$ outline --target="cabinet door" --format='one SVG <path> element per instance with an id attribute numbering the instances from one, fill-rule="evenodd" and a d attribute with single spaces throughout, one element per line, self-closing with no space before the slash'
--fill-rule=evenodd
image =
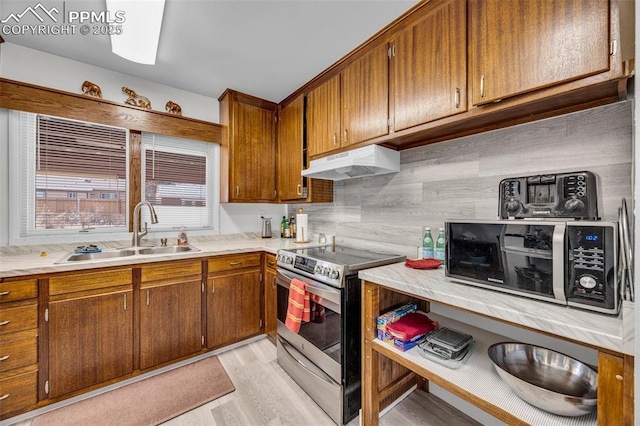
<path id="1" fill-rule="evenodd" d="M 307 135 L 308 155 L 312 157 L 340 147 L 340 135 L 341 131 L 340 122 L 340 113 L 341 109 L 340 100 L 340 75 L 337 75 L 332 78 L 307 94 Z"/>
<path id="2" fill-rule="evenodd" d="M 473 105 L 490 102 L 536 89 L 602 72 L 609 70 L 609 2 L 598 0 L 547 0 L 543 1 L 533 0 L 510 1 L 496 0 L 471 0 L 469 7 L 470 71 Z"/>
<path id="3" fill-rule="evenodd" d="M 278 188 L 281 200 L 294 200 L 303 198 L 303 178 L 301 174 L 304 167 L 303 139 L 304 97 L 301 95 L 292 102 L 284 107 L 281 111 L 278 124 Z"/>
<path id="4" fill-rule="evenodd" d="M 349 66 L 342 72 L 341 93 L 342 113 L 341 120 L 342 126 L 341 141 L 342 147 L 386 135 L 389 131 L 388 120 L 389 116 L 388 99 L 388 45 L 384 43 L 372 50 Z"/>
<path id="5" fill-rule="evenodd" d="M 234 123 L 232 159 L 232 177 L 231 190 L 233 200 L 252 201 L 264 201 L 275 200 L 277 196 L 276 189 L 276 166 L 275 121 L 275 111 L 248 104 L 237 102 L 234 106 Z"/>
<path id="6" fill-rule="evenodd" d="M 145 288 L 140 289 L 139 305 L 140 309 L 140 369 L 144 369 L 194 353 L 202 349 L 201 314 L 202 296 L 200 281 L 193 281 Z"/>
<path id="7" fill-rule="evenodd" d="M 132 296 L 133 292 L 129 290 L 66 300 L 52 301 L 49 305 L 49 397 L 53 398 L 128 374 L 133 371 L 133 321 Z"/>
<path id="8" fill-rule="evenodd" d="M 277 298 L 276 300 L 277 291 L 275 261 L 275 257 L 272 255 L 267 255 L 267 264 L 265 270 L 264 292 L 265 296 L 265 332 L 274 343 L 276 342 L 277 304 Z M 269 266 L 271 261 L 274 266 Z"/>
<path id="9" fill-rule="evenodd" d="M 453 0 L 410 28 L 399 34 L 393 45 L 394 54 L 392 60 L 393 70 L 394 130 L 398 131 L 455 114 L 466 111 L 466 5 L 465 1 Z"/>
<path id="10" fill-rule="evenodd" d="M 212 348 L 230 344 L 260 333 L 261 329 L 261 293 L 260 270 L 231 273 L 208 279 L 207 298 L 207 326 L 208 346 Z"/>

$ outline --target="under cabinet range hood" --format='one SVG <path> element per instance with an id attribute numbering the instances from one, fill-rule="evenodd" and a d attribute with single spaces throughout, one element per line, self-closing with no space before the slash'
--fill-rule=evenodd
<path id="1" fill-rule="evenodd" d="M 310 162 L 309 168 L 302 171 L 302 176 L 313 178 L 337 181 L 353 178 L 386 174 L 399 172 L 400 168 L 400 156 L 399 152 L 391 149 L 376 145 L 369 145 L 364 147 L 321 158 Z"/>

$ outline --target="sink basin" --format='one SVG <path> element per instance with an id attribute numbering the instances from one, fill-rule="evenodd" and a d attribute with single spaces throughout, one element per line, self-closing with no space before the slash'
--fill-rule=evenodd
<path id="1" fill-rule="evenodd" d="M 192 246 L 188 245 L 186 246 L 175 246 L 153 247 L 148 247 L 138 248 L 138 253 L 142 255 L 159 254 L 167 254 L 188 252 L 199 251 L 199 250 Z"/>
<path id="2" fill-rule="evenodd" d="M 55 262 L 56 263 L 75 262 L 80 261 L 95 260 L 113 258 L 126 257 L 135 255 L 136 251 L 133 249 L 121 249 L 119 250 L 108 250 L 100 252 L 90 253 L 72 253 Z"/>
<path id="3" fill-rule="evenodd" d="M 123 249 L 111 250 L 105 250 L 101 252 L 89 253 L 73 253 L 66 255 L 55 263 L 57 264 L 71 262 L 76 262 L 105 259 L 111 259 L 127 257 L 138 255 L 150 255 L 175 254 L 189 252 L 198 252 L 200 250 L 190 245 L 185 246 L 146 247 L 131 247 Z"/>

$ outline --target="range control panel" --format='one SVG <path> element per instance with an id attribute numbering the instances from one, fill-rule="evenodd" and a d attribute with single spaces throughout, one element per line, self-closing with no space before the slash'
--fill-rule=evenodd
<path id="1" fill-rule="evenodd" d="M 343 274 L 344 268 L 343 266 L 319 260 L 298 254 L 280 250 L 276 257 L 278 267 L 296 272 L 307 277 L 312 278 L 318 281 L 337 287 L 343 287 Z"/>
<path id="2" fill-rule="evenodd" d="M 567 254 L 568 258 L 566 286 L 565 292 L 569 304 L 574 306 L 587 305 L 598 308 L 604 312 L 612 312 L 616 310 L 619 300 L 615 259 L 616 259 L 617 235 L 615 227 L 602 222 L 602 226 L 567 226 L 568 240 Z"/>
<path id="3" fill-rule="evenodd" d="M 567 218 L 583 220 L 598 220 L 597 192 L 597 177 L 591 172 L 584 171 L 559 174 L 549 174 L 505 179 L 500 182 L 499 216 L 503 219 L 544 218 Z"/>

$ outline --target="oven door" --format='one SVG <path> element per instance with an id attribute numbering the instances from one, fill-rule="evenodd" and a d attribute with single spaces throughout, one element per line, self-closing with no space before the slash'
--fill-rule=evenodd
<path id="1" fill-rule="evenodd" d="M 342 347 L 341 343 L 342 323 L 341 302 L 342 290 L 323 284 L 290 271 L 278 269 L 277 274 L 277 332 L 279 337 L 283 339 L 324 371 L 338 383 L 342 383 L 341 367 Z M 324 314 L 314 321 L 308 322 L 303 322 L 299 332 L 295 333 L 288 329 L 285 324 L 287 312 L 290 282 L 295 278 L 306 283 L 306 289 L 311 295 L 315 295 L 317 303 L 324 309 Z"/>

